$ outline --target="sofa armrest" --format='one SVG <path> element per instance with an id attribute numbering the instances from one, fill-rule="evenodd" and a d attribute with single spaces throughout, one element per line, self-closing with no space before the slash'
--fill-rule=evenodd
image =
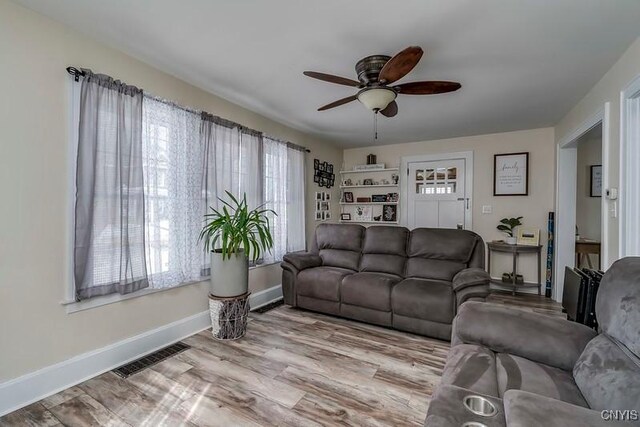
<path id="1" fill-rule="evenodd" d="M 457 292 L 461 290 L 470 286 L 487 285 L 487 290 L 490 282 L 490 276 L 484 269 L 480 268 L 467 268 L 457 273 L 454 277 L 452 281 L 452 286 L 454 291 Z"/>
<path id="2" fill-rule="evenodd" d="M 283 260 L 282 267 L 286 268 L 285 264 L 287 263 L 293 266 L 296 270 L 300 271 L 308 268 L 317 267 L 322 265 L 322 261 L 321 257 L 313 253 L 305 252 L 295 252 L 291 253 L 284 254 Z"/>
<path id="3" fill-rule="evenodd" d="M 587 343 L 597 335 L 595 331 L 584 325 L 572 322 L 561 318 L 527 312 L 521 310 L 483 302 L 469 301 L 461 305 L 453 324 L 452 342 L 482 345 L 496 352 L 503 352 L 526 358 L 537 362 L 571 371 Z"/>
<path id="4" fill-rule="evenodd" d="M 607 418 L 608 413 L 574 405 L 563 401 L 521 390 L 512 389 L 507 391 L 504 396 L 504 409 L 507 426 L 534 426 L 559 427 L 582 427 L 631 426 L 633 422 L 617 421 L 613 418 Z"/>

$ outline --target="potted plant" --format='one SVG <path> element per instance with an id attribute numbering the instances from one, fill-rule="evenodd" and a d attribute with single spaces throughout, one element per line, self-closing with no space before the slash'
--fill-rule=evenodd
<path id="1" fill-rule="evenodd" d="M 205 214 L 205 223 L 199 237 L 204 243 L 204 250 L 211 253 L 211 281 L 210 293 L 217 297 L 233 297 L 248 293 L 248 263 L 249 259 L 255 262 L 260 259 L 263 253 L 270 250 L 273 246 L 273 240 L 270 229 L 269 213 L 277 215 L 272 209 L 263 209 L 264 204 L 250 211 L 248 207 L 245 193 L 240 201 L 226 190 L 229 201 L 218 198 L 222 203 L 222 209 L 217 210 L 210 206 L 212 213 Z"/>
<path id="2" fill-rule="evenodd" d="M 516 245 L 517 241 L 516 237 L 514 236 L 515 228 L 522 225 L 521 219 L 523 218 L 522 216 L 515 218 L 504 218 L 500 220 L 500 224 L 497 227 L 498 230 L 505 233 L 507 237 L 505 240 L 507 244 Z"/>

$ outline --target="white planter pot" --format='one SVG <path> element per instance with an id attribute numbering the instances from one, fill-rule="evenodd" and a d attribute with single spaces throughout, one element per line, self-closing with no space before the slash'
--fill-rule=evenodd
<path id="1" fill-rule="evenodd" d="M 517 238 L 515 237 L 507 237 L 505 240 L 506 243 L 512 245 L 516 245 L 517 243 Z"/>
<path id="2" fill-rule="evenodd" d="M 211 294 L 218 297 L 232 297 L 242 295 L 248 293 L 248 259 L 244 252 L 232 254 L 230 258 L 223 259 L 222 253 L 211 251 L 211 266 L 210 289 Z"/>

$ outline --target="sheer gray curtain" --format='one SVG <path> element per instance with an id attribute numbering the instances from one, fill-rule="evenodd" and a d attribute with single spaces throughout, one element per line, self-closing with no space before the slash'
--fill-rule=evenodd
<path id="1" fill-rule="evenodd" d="M 126 85 L 105 75 L 95 74 L 85 69 L 85 74 L 81 90 L 79 136 L 76 182 L 74 268 L 76 295 L 78 300 L 114 293 L 126 294 L 148 286 L 145 253 L 145 241 L 142 145 L 142 116 L 143 96 L 142 91 L 135 87 Z"/>

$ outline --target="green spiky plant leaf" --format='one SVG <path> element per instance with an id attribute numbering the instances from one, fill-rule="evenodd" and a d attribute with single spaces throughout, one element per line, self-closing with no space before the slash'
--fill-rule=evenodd
<path id="1" fill-rule="evenodd" d="M 523 225 L 521 221 L 523 217 L 522 216 L 514 218 L 504 218 L 500 220 L 500 224 L 497 227 L 498 230 L 505 233 L 510 237 L 514 237 L 514 232 L 516 227 Z"/>
<path id="2" fill-rule="evenodd" d="M 212 212 L 204 215 L 204 225 L 199 237 L 199 241 L 203 241 L 205 252 L 214 251 L 222 253 L 223 260 L 230 259 L 231 255 L 245 252 L 251 261 L 256 262 L 265 251 L 270 251 L 273 246 L 273 240 L 270 228 L 269 214 L 278 215 L 271 209 L 264 209 L 264 204 L 252 210 L 248 209 L 245 193 L 240 201 L 228 191 L 225 191 L 229 201 L 218 198 L 222 204 L 221 210 L 210 207 Z"/>

